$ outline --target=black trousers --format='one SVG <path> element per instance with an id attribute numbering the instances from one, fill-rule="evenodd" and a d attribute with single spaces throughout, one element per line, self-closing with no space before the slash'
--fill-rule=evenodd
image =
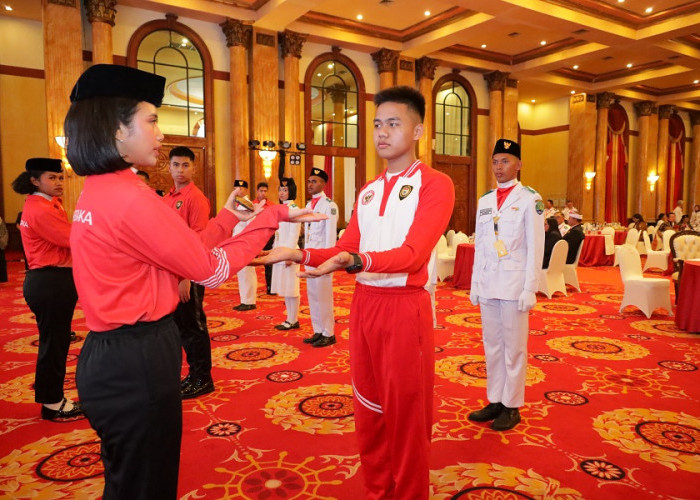
<path id="1" fill-rule="evenodd" d="M 66 371 L 66 360 L 70 344 L 71 323 L 77 299 L 77 294 L 71 268 L 45 267 L 26 271 L 23 289 L 25 301 L 36 318 L 39 334 L 39 343 L 34 386 L 36 403 L 48 404 L 61 402 L 64 396 L 63 389 Z"/>
<path id="2" fill-rule="evenodd" d="M 264 272 L 266 284 L 266 290 L 268 294 L 271 292 L 272 265 L 264 265 Z M 274 243 L 274 234 L 266 244 L 263 248 L 263 250 L 272 250 Z"/>
<path id="3" fill-rule="evenodd" d="M 88 420 L 101 439 L 101 455 L 105 469 L 104 499 L 153 500 L 176 499 L 182 427 L 182 408 L 180 390 L 181 347 L 179 333 L 171 314 L 158 321 L 133 325 L 105 332 L 89 332 L 79 358 L 76 378 L 80 400 Z"/>
<path id="4" fill-rule="evenodd" d="M 6 255 L 5 257 L 5 252 L 4 250 L 0 250 L 0 283 L 8 282 L 7 266 Z"/>
<path id="5" fill-rule="evenodd" d="M 200 378 L 204 379 L 211 378 L 212 361 L 211 356 L 211 344 L 207 326 L 206 316 L 203 309 L 204 286 L 191 282 L 190 295 L 190 300 L 185 303 L 179 302 L 174 315 L 174 320 L 180 331 L 182 346 L 184 348 L 191 378 Z"/>

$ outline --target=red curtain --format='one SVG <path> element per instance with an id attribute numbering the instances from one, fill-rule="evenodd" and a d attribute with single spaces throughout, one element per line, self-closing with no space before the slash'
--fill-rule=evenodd
<path id="1" fill-rule="evenodd" d="M 620 105 L 612 105 L 608 114 L 608 135 L 606 149 L 607 156 L 606 163 L 606 182 L 605 209 L 605 220 L 609 222 L 619 222 L 625 226 L 627 222 L 627 169 L 626 136 L 628 132 L 626 112 Z"/>
<path id="2" fill-rule="evenodd" d="M 667 184 L 666 213 L 674 208 L 678 200 L 683 198 L 683 154 L 685 138 L 685 128 L 683 122 L 677 114 L 672 114 L 669 120 L 669 143 L 667 163 Z"/>

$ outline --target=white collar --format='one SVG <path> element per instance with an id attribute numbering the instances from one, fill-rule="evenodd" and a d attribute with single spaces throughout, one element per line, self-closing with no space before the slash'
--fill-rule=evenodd
<path id="1" fill-rule="evenodd" d="M 37 190 L 36 192 L 32 193 L 32 195 L 36 195 L 44 198 L 49 201 L 50 201 L 54 198 Z"/>
<path id="2" fill-rule="evenodd" d="M 509 181 L 502 183 L 497 183 L 499 189 L 500 188 L 508 188 L 517 184 L 518 182 L 517 178 L 516 178 Z"/>

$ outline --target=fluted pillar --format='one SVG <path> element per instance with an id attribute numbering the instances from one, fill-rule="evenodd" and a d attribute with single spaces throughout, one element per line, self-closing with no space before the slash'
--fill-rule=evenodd
<path id="1" fill-rule="evenodd" d="M 669 171 L 668 164 L 669 136 L 669 118 L 674 107 L 669 105 L 663 105 L 658 107 L 658 131 L 657 154 L 657 174 L 659 175 L 657 200 L 658 210 L 667 212 L 675 206 L 675 200 L 668 200 L 668 188 L 673 185 L 673 173 Z"/>
<path id="2" fill-rule="evenodd" d="M 700 204 L 700 112 L 690 112 L 691 130 L 692 143 L 690 157 L 688 162 L 689 172 L 689 187 L 687 192 L 689 193 L 689 200 L 687 200 L 688 212 L 691 212 L 694 208 L 694 204 Z"/>
<path id="3" fill-rule="evenodd" d="M 499 71 L 495 71 L 484 75 L 486 81 L 489 94 L 489 123 L 487 153 L 490 157 L 496 142 L 499 138 L 503 137 L 503 96 L 505 89 L 508 73 L 504 73 Z M 491 187 L 495 186 L 496 181 L 490 173 L 490 162 L 486 162 L 487 170 L 485 177 L 487 180 L 487 186 Z"/>
<path id="4" fill-rule="evenodd" d="M 645 217 L 655 216 L 658 212 L 656 203 L 658 188 L 658 182 L 652 193 L 647 180 L 648 176 L 657 174 L 656 165 L 656 140 L 657 124 L 656 120 L 652 120 L 652 115 L 656 115 L 657 109 L 653 102 L 647 101 L 633 103 L 638 117 L 638 127 L 639 131 L 637 161 L 638 167 L 638 177 L 637 181 L 640 186 L 639 197 L 637 205 L 642 207 L 642 212 Z"/>
<path id="5" fill-rule="evenodd" d="M 116 11 L 115 7 L 117 0 L 84 0 L 84 4 L 86 12 L 87 18 L 91 24 L 92 30 L 92 60 L 93 64 L 113 64 L 113 53 L 112 32 Z"/>
<path id="6" fill-rule="evenodd" d="M 252 27 L 238 20 L 228 19 L 220 25 L 226 37 L 230 60 L 230 110 L 231 132 L 231 171 L 233 179 L 244 179 L 251 182 L 249 159 L 250 155 L 247 142 L 250 138 L 249 132 L 248 87 L 246 82 L 247 66 L 247 51 L 250 46 Z"/>
<path id="7" fill-rule="evenodd" d="M 596 101 L 595 96 L 583 93 L 570 96 L 570 118 L 568 150 L 567 187 L 567 198 L 573 201 L 574 205 L 579 207 L 585 220 L 592 220 L 593 205 L 593 194 L 585 189 L 585 172 L 593 169 L 595 162 L 596 116 Z"/>
<path id="8" fill-rule="evenodd" d="M 46 105 L 47 117 L 47 136 L 50 157 L 63 158 L 66 166 L 65 152 L 56 142 L 55 137 L 64 136 L 63 123 L 70 105 L 69 96 L 73 86 L 83 70 L 82 49 L 82 32 L 80 6 L 77 0 L 42 0 Z M 83 178 L 75 174 L 70 167 L 66 167 L 63 202 L 70 218 L 83 185 Z"/>
<path id="9" fill-rule="evenodd" d="M 371 54 L 372 57 L 377 67 L 380 79 L 380 90 L 391 87 L 395 85 L 395 77 L 398 66 L 399 53 L 400 52 L 384 48 L 382 48 Z"/>
<path id="10" fill-rule="evenodd" d="M 503 137 L 518 142 L 518 98 L 519 94 L 517 84 L 517 80 L 508 78 L 506 78 L 505 85 L 503 91 Z"/>
<path id="11" fill-rule="evenodd" d="M 601 222 L 605 220 L 605 202 L 607 193 L 606 176 L 607 150 L 608 122 L 608 112 L 614 98 L 614 94 L 609 92 L 604 92 L 596 95 L 596 108 L 597 112 L 596 123 L 595 150 L 595 161 L 594 170 L 596 174 L 594 181 L 594 187 L 592 191 L 593 199 L 593 209 L 592 220 Z"/>
<path id="12" fill-rule="evenodd" d="M 301 57 L 303 45 L 309 35 L 285 30 L 279 37 L 280 48 L 284 66 L 284 139 L 295 145 L 299 142 L 302 142 L 300 93 L 299 78 L 299 61 Z M 298 186 L 304 186 L 304 174 L 303 167 L 299 166 L 292 168 L 287 161 L 285 168 L 284 177 L 293 177 Z M 303 192 L 299 190 L 299 196 Z"/>
<path id="13" fill-rule="evenodd" d="M 426 102 L 426 107 L 424 123 L 424 131 L 422 137 L 419 139 L 418 148 L 419 159 L 425 163 L 432 166 L 433 162 L 433 156 L 432 139 L 434 135 L 434 120 L 433 113 L 434 109 L 433 100 L 433 83 L 436 69 L 439 61 L 426 57 L 416 60 L 416 75 L 418 82 L 418 89 L 423 96 Z"/>

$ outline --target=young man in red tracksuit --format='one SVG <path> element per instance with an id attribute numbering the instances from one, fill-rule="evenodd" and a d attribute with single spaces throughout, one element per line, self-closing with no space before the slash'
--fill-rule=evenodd
<path id="1" fill-rule="evenodd" d="M 367 499 L 427 499 L 429 494 L 429 449 L 432 421 L 432 401 L 434 368 L 433 325 L 430 295 L 424 288 L 428 281 L 428 265 L 431 253 L 450 218 L 454 203 L 454 187 L 449 177 L 415 159 L 415 144 L 422 134 L 425 102 L 420 93 L 409 87 L 391 87 L 375 95 L 374 141 L 378 154 L 387 161 L 387 170 L 360 190 L 352 218 L 342 238 L 332 248 L 297 250 L 275 248 L 261 262 L 289 260 L 316 267 L 300 275 L 311 278 L 343 269 L 350 273 L 359 273 L 350 313 L 350 356 L 355 406 L 355 418 Z"/>

